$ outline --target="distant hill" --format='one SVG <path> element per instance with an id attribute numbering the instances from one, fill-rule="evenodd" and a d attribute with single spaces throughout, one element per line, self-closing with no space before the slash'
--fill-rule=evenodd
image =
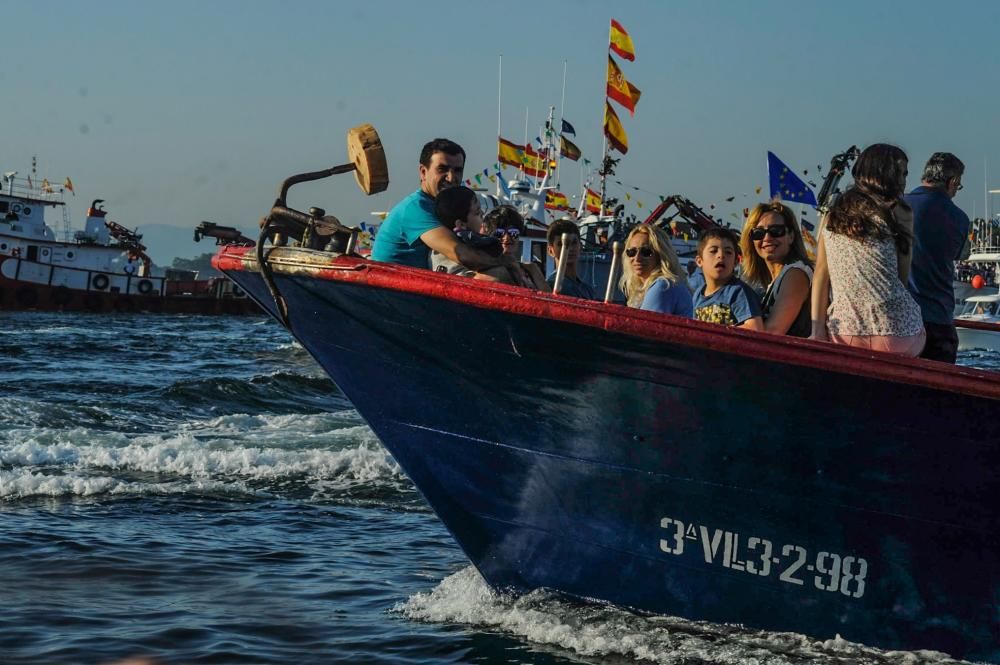
<path id="1" fill-rule="evenodd" d="M 197 271 L 199 279 L 206 279 L 210 277 L 220 276 L 223 274 L 211 265 L 211 260 L 215 252 L 208 252 L 194 258 L 189 259 L 178 257 L 174 258 L 173 263 L 171 267 L 176 269 Z"/>
<path id="2" fill-rule="evenodd" d="M 193 241 L 194 227 L 185 228 L 161 224 L 146 224 L 139 226 L 136 230 L 142 237 L 142 242 L 147 248 L 148 255 L 153 259 L 154 263 L 160 266 L 171 266 L 175 258 L 188 259 L 194 259 L 206 253 L 215 253 L 214 239 L 206 238 L 199 242 Z"/>

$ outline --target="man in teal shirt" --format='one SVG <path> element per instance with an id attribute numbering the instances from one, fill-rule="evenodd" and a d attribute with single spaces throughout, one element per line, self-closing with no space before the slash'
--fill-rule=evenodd
<path id="1" fill-rule="evenodd" d="M 508 257 L 495 257 L 461 242 L 451 229 L 441 224 L 434 214 L 435 198 L 443 189 L 461 184 L 464 170 L 465 152 L 458 144 L 447 139 L 438 138 L 426 143 L 421 152 L 419 166 L 420 188 L 397 204 L 390 212 L 376 234 L 371 256 L 376 261 L 388 262 L 429 269 L 430 250 L 435 250 L 452 260 L 472 270 L 483 270 L 500 265 L 512 267 L 517 278 L 524 277 L 525 285 L 530 284 L 517 263 Z"/>

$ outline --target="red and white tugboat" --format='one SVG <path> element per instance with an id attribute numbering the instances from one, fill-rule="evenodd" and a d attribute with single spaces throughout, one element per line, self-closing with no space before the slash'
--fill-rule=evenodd
<path id="1" fill-rule="evenodd" d="M 56 232 L 45 222 L 45 209 L 65 206 L 61 191 L 32 186 L 30 179 L 22 181 L 7 173 L 0 191 L 0 310 L 76 311 L 93 312 L 151 312 L 205 314 L 257 314 L 262 312 L 235 284 L 222 277 L 199 280 L 196 272 L 155 269 L 137 233 L 109 219 L 100 199 L 94 201 L 88 210 L 85 228 L 69 237 L 68 221 L 64 213 L 63 240 L 57 239 Z M 203 225 L 195 235 L 225 236 L 228 242 L 251 246 L 254 242 L 244 238 L 234 229 Z"/>

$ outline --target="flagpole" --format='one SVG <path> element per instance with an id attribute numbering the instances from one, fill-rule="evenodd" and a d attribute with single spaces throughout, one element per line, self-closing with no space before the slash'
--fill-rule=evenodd
<path id="1" fill-rule="evenodd" d="M 524 140 L 524 149 L 527 154 L 528 147 L 528 126 L 529 108 L 530 107 L 526 106 L 525 117 Z M 524 170 L 524 162 L 522 161 L 521 169 L 521 173 L 522 179 L 527 177 Z"/>
<path id="2" fill-rule="evenodd" d="M 498 156 L 499 154 L 499 141 L 502 136 L 501 120 L 502 116 L 501 112 L 502 88 L 502 54 L 500 54 L 498 58 Z M 501 179 L 503 173 L 498 173 L 497 178 L 496 196 L 499 198 L 501 191 L 500 177 Z"/>
<path id="3" fill-rule="evenodd" d="M 567 72 L 567 60 L 564 60 L 562 88 L 560 107 L 560 126 L 559 135 L 562 136 L 562 124 L 564 120 L 565 102 L 565 95 Z M 558 191 L 561 178 L 561 150 L 562 142 L 560 139 L 560 144 L 557 153 L 556 183 L 556 187 Z"/>

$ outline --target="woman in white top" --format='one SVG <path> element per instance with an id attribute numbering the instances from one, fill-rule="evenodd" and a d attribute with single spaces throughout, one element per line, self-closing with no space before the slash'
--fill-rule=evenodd
<path id="1" fill-rule="evenodd" d="M 901 197 L 905 189 L 908 159 L 900 148 L 885 144 L 875 144 L 862 151 L 852 170 L 855 183 L 834 202 L 821 230 L 811 300 L 813 337 L 866 349 L 914 357 L 920 353 L 926 340 L 920 309 L 901 280 L 908 266 L 900 257 L 909 255 L 912 237 L 902 221 L 907 208 Z"/>
<path id="2" fill-rule="evenodd" d="M 813 273 L 813 268 L 803 241 L 802 234 L 792 210 L 778 201 L 756 205 L 749 214 L 741 235 L 741 247 L 743 258 L 742 279 L 753 287 L 764 292 L 762 307 L 765 332 L 805 338 L 811 333 L 810 300 L 810 289 Z"/>

